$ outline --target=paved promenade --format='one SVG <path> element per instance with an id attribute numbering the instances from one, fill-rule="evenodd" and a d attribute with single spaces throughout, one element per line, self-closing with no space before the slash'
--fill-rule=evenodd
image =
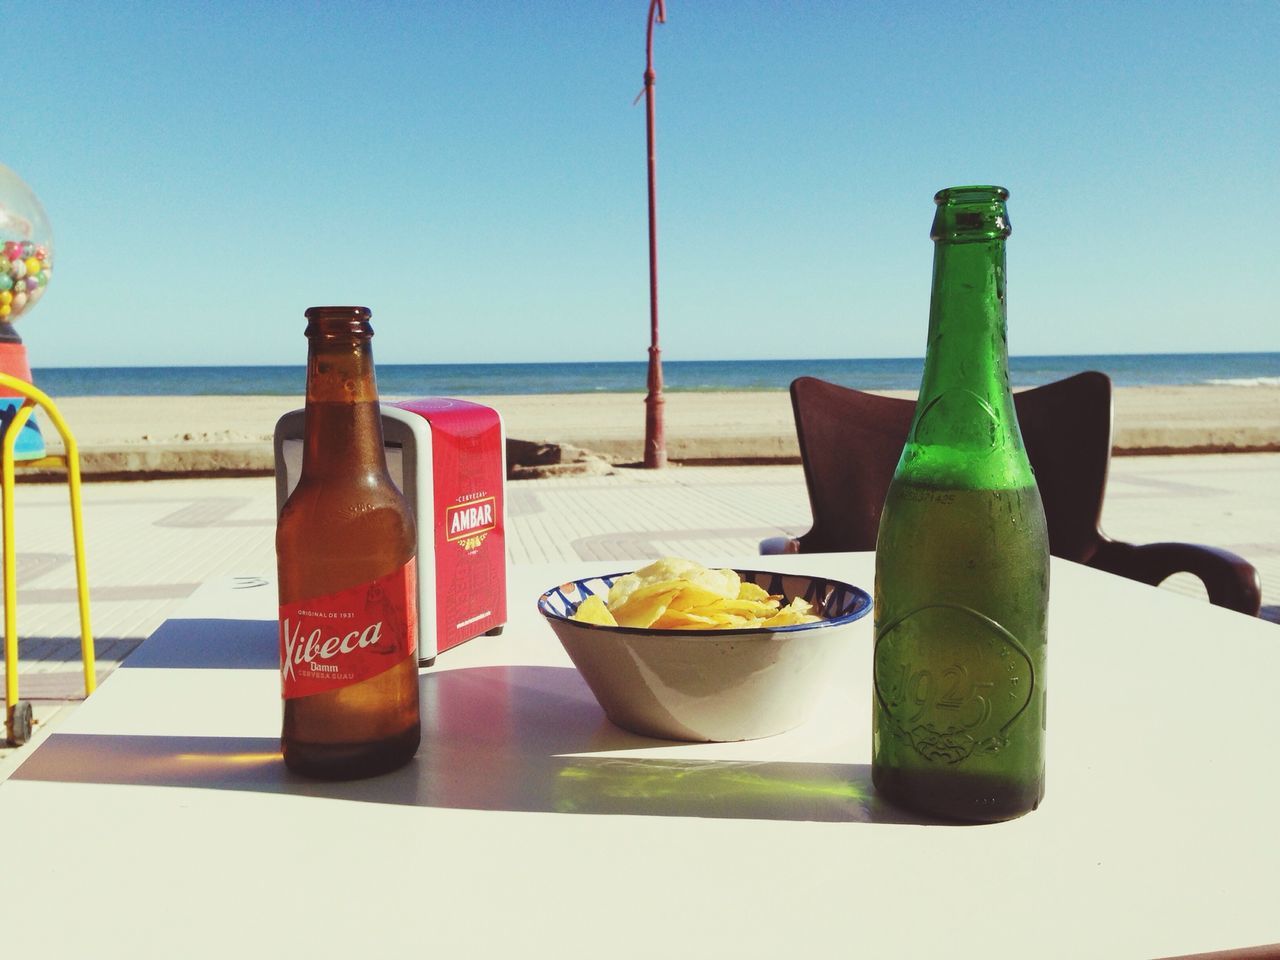
<path id="1" fill-rule="evenodd" d="M 762 538 L 806 531 L 811 520 L 800 466 L 685 467 L 662 471 L 620 470 L 611 475 L 524 480 L 508 484 L 508 553 L 511 564 L 616 558 L 622 566 L 667 554 L 685 555 L 713 564 L 720 558 L 753 554 Z M 93 621 L 100 677 L 105 677 L 203 581 L 212 577 L 271 575 L 274 570 L 274 481 L 268 477 L 87 484 L 83 490 Z M 1280 488 L 1280 453 L 1115 458 L 1102 525 L 1112 537 L 1133 542 L 1176 540 L 1209 543 L 1237 551 L 1260 568 L 1264 586 L 1264 616 L 1280 621 L 1280 523 L 1273 491 Z M 21 697 L 34 702 L 41 727 L 50 728 L 82 695 L 70 527 L 65 486 L 20 484 L 16 493 Z M 1197 580 L 1171 579 L 1163 588 L 1204 596 Z M 22 752 L 0 748 L 0 779 L 10 772 Z"/>

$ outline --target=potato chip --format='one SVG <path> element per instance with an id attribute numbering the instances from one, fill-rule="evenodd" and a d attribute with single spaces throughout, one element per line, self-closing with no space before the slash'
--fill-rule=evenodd
<path id="1" fill-rule="evenodd" d="M 764 621 L 763 626 L 768 628 L 795 625 L 805 622 L 802 615 L 789 608 L 780 611 L 772 617 Z"/>
<path id="2" fill-rule="evenodd" d="M 666 612 L 651 625 L 655 627 L 667 629 L 685 629 L 692 628 L 699 629 L 717 626 L 717 621 L 711 617 L 695 614 L 673 609 L 669 606 Z"/>
<path id="3" fill-rule="evenodd" d="M 630 622 L 644 619 L 660 606 L 662 610 L 653 616 L 660 616 L 688 584 L 686 580 L 678 579 L 663 581 L 642 586 L 630 592 L 623 603 L 615 605 L 611 603 L 610 608 L 621 625 L 630 626 L 650 626 L 650 622 Z"/>
<path id="4" fill-rule="evenodd" d="M 685 580 L 681 581 L 684 585 L 677 597 L 673 602 L 673 606 L 683 609 L 689 609 L 713 604 L 724 599 L 723 595 L 702 585 Z"/>
<path id="5" fill-rule="evenodd" d="M 587 609 L 585 617 L 581 606 L 576 616 L 579 620 L 609 614 L 620 626 L 668 629 L 734 629 L 792 625 L 820 620 L 809 603 L 802 598 L 795 598 L 786 606 L 782 606 L 783 597 L 769 594 L 764 587 L 742 580 L 734 570 L 710 569 L 684 558 L 666 557 L 618 578 L 610 588 L 607 599 Z"/>
<path id="6" fill-rule="evenodd" d="M 793 610 L 802 615 L 812 615 L 813 605 L 808 601 L 801 597 L 794 597 L 788 607 Z M 815 619 L 820 619 L 815 616 Z"/>
<path id="7" fill-rule="evenodd" d="M 640 597 L 639 592 L 620 607 L 611 610 L 619 626 L 648 628 L 666 612 L 671 601 L 679 592 L 677 588 L 664 592 L 647 594 Z"/>
<path id="8" fill-rule="evenodd" d="M 584 622 L 610 626 L 618 626 L 617 622 L 605 603 L 604 599 L 598 595 L 591 595 L 582 601 L 577 608 L 572 619 Z"/>
<path id="9" fill-rule="evenodd" d="M 717 627 L 733 629 L 748 628 L 762 624 L 765 618 L 728 613 L 722 613 L 712 616 Z"/>
<path id="10" fill-rule="evenodd" d="M 642 585 L 641 579 L 636 573 L 631 573 L 617 579 L 610 588 L 608 593 L 607 602 L 610 608 L 615 608 L 625 603 L 633 592 Z"/>
<path id="11" fill-rule="evenodd" d="M 688 586 L 688 581 L 681 579 L 668 579 L 660 581 L 646 583 L 630 593 L 625 602 L 628 603 L 642 600 L 665 593 L 678 594 Z"/>
<path id="12" fill-rule="evenodd" d="M 682 558 L 666 557 L 655 561 L 635 571 L 635 575 L 646 581 L 665 579 L 679 579 L 691 571 L 695 572 L 704 569 L 700 564 Z"/>
<path id="13" fill-rule="evenodd" d="M 777 600 L 761 601 L 739 600 L 719 600 L 712 604 L 694 609 L 693 612 L 709 615 L 713 613 L 734 613 L 741 614 L 747 617 L 770 616 L 776 612 L 779 606 Z"/>
<path id="14" fill-rule="evenodd" d="M 793 599 L 787 607 L 782 608 L 772 617 L 766 620 L 763 626 L 768 627 L 786 626 L 818 621 L 822 618 L 811 613 L 812 605 L 804 599 L 798 597 Z"/>
<path id="15" fill-rule="evenodd" d="M 688 578 L 700 586 L 719 594 L 727 599 L 736 599 L 739 595 L 741 583 L 739 576 L 735 571 L 726 569 L 718 570 L 705 570 L 696 576 Z"/>
<path id="16" fill-rule="evenodd" d="M 619 578 L 609 590 L 608 604 L 611 609 L 615 609 L 629 600 L 634 593 L 647 587 L 679 581 L 690 590 L 689 603 L 700 603 L 717 597 L 737 599 L 740 587 L 740 579 L 734 570 L 710 570 L 694 562 L 680 558 L 667 557 L 656 561 L 632 573 Z M 705 601 L 699 597 L 700 593 L 709 595 Z"/>

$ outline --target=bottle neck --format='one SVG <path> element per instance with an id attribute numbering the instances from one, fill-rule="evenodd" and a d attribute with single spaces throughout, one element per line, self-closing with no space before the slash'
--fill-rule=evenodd
<path id="1" fill-rule="evenodd" d="M 381 417 L 371 345 L 372 332 L 366 320 L 329 322 L 311 317 L 307 332 L 309 347 L 306 393 L 304 450 L 302 472 L 303 477 L 375 477 L 387 474 Z"/>
<path id="2" fill-rule="evenodd" d="M 919 397 L 899 470 L 922 482 L 961 489 L 999 489 L 1026 486 L 1033 482 L 1017 422 L 1008 372 L 1005 239 L 1010 231 L 1003 200 L 1007 194 L 999 188 L 958 188 L 940 193 L 932 237 L 936 241 L 926 358 Z"/>
<path id="3" fill-rule="evenodd" d="M 935 250 L 926 357 L 920 396 L 925 403 L 949 391 L 961 390 L 972 393 L 999 412 L 1009 412 L 1012 402 L 1008 372 L 1006 299 L 1005 294 L 1005 243 L 1002 239 L 968 243 L 938 242 Z"/>

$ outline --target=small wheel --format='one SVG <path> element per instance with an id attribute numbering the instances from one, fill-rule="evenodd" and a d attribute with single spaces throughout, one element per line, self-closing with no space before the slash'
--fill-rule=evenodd
<path id="1" fill-rule="evenodd" d="M 485 632 L 484 636 L 497 636 L 502 635 L 505 625 L 499 625 Z"/>
<path id="2" fill-rule="evenodd" d="M 30 738 L 33 726 L 33 710 L 31 704 L 26 701 L 18 701 L 9 709 L 6 726 L 8 744 L 12 746 L 19 746 L 25 744 Z"/>

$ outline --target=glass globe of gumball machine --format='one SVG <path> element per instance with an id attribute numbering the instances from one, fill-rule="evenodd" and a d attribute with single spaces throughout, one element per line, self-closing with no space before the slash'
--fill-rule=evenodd
<path id="1" fill-rule="evenodd" d="M 45 212 L 34 192 L 13 170 L 0 163 L 0 371 L 30 383 L 32 376 L 25 346 L 14 326 L 17 320 L 28 315 L 44 294 L 52 272 L 53 256 L 53 237 Z M 28 418 L 15 442 L 15 460 L 39 459 L 45 455 L 45 445 L 34 418 Z M 0 436 L 23 400 L 0 385 Z"/>

